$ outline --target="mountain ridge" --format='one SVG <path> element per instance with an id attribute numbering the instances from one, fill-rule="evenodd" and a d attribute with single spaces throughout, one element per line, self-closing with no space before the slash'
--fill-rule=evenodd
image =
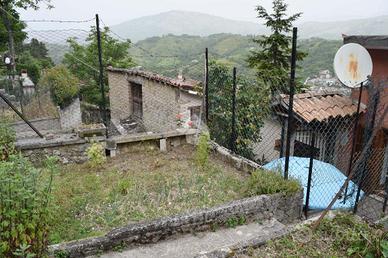
<path id="1" fill-rule="evenodd" d="M 151 37 L 169 35 L 184 35 L 207 36 L 214 34 L 226 33 L 244 35 L 257 35 L 268 34 L 269 30 L 258 20 L 258 22 L 240 21 L 203 13 L 188 11 L 173 10 L 166 12 L 137 18 L 115 25 L 111 26 L 112 31 L 125 38 L 128 38 L 135 42 Z M 341 39 L 341 34 L 388 34 L 388 15 L 368 18 L 356 19 L 341 21 L 333 21 L 327 22 L 313 21 L 305 22 L 298 24 L 300 37 L 305 38 L 318 37 L 328 39 Z"/>

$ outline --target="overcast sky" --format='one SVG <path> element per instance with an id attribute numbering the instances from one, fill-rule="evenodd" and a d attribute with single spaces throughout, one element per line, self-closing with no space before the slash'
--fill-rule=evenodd
<path id="1" fill-rule="evenodd" d="M 259 4 L 270 9 L 272 0 L 135 0 L 51 0 L 55 7 L 51 10 L 42 9 L 38 11 L 21 11 L 23 19 L 83 19 L 92 18 L 95 13 L 99 13 L 101 18 L 109 25 L 117 24 L 131 19 L 163 12 L 171 10 L 183 10 L 201 12 L 233 19 L 249 21 L 256 21 L 254 7 Z M 290 12 L 304 12 L 303 17 L 300 21 L 326 21 L 341 20 L 370 17 L 381 15 L 388 15 L 388 0 L 287 0 Z"/>

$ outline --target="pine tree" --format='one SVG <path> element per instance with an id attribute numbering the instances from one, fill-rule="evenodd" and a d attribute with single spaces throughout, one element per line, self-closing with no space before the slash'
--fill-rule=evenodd
<path id="1" fill-rule="evenodd" d="M 267 36 L 261 36 L 253 40 L 261 49 L 252 51 L 247 61 L 250 68 L 255 69 L 259 80 L 260 80 L 273 95 L 277 93 L 288 93 L 289 76 L 290 68 L 291 43 L 292 39 L 290 35 L 292 29 L 293 23 L 300 17 L 302 13 L 297 13 L 287 17 L 287 4 L 282 0 L 273 0 L 273 13 L 269 14 L 263 6 L 257 6 L 258 18 L 265 20 L 265 24 L 271 31 L 271 35 Z M 298 51 L 298 60 L 303 60 L 306 54 Z"/>

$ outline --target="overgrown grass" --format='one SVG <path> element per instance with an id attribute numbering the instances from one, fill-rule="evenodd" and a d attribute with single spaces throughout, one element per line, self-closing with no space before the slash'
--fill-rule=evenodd
<path id="1" fill-rule="evenodd" d="M 317 230 L 313 232 L 309 226 L 305 226 L 286 236 L 270 242 L 261 248 L 249 250 L 247 254 L 239 256 L 239 258 L 246 257 L 388 257 L 388 240 L 386 235 L 381 228 L 375 226 L 371 226 L 350 214 L 340 214 L 332 219 L 324 219 Z"/>
<path id="2" fill-rule="evenodd" d="M 252 173 L 252 174 L 246 182 L 244 192 L 245 196 L 252 196 L 266 194 L 271 194 L 280 193 L 291 194 L 301 190 L 300 183 L 296 180 L 292 179 L 288 180 L 284 180 L 283 176 L 279 173 L 273 172 L 269 173 L 268 171 L 259 170 Z"/>
<path id="3" fill-rule="evenodd" d="M 50 236 L 53 243 L 100 235 L 115 227 L 150 219 L 186 212 L 195 209 L 215 206 L 226 202 L 252 195 L 256 192 L 261 194 L 279 192 L 291 192 L 297 188 L 292 188 L 279 187 L 275 191 L 264 185 L 275 185 L 271 180 L 278 180 L 279 184 L 284 186 L 282 178 L 267 176 L 273 172 L 260 172 L 255 176 L 263 178 L 253 182 L 248 180 L 249 176 L 243 176 L 242 173 L 211 156 L 206 167 L 196 165 L 195 150 L 189 146 L 184 146 L 172 152 L 164 153 L 150 149 L 129 153 L 117 158 L 111 159 L 100 167 L 92 169 L 88 164 L 65 166 L 55 180 L 54 185 L 54 197 L 56 208 L 54 226 Z M 257 190 L 248 193 L 246 182 Z"/>

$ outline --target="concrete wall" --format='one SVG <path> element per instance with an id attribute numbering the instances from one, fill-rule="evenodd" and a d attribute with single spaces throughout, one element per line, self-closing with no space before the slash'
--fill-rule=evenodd
<path id="1" fill-rule="evenodd" d="M 64 129 L 74 129 L 79 127 L 82 123 L 82 116 L 79 97 L 77 98 L 68 106 L 63 109 L 58 109 L 59 116 L 60 118 L 61 128 Z"/>
<path id="2" fill-rule="evenodd" d="M 201 98 L 199 96 L 191 95 L 172 86 L 149 80 L 139 76 L 128 76 L 127 74 L 115 72 L 109 72 L 110 99 L 111 115 L 111 119 L 114 121 L 118 121 L 129 117 L 133 113 L 132 108 L 131 82 L 142 85 L 143 116 L 142 121 L 147 131 L 158 132 L 173 130 L 177 128 L 177 115 L 183 113 L 186 118 L 189 113 L 188 108 L 194 106 L 200 106 L 202 102 Z"/>
<path id="3" fill-rule="evenodd" d="M 284 223 L 291 223 L 301 218 L 303 195 L 303 191 L 289 195 L 280 194 L 268 195 L 262 195 L 235 201 L 216 207 L 194 211 L 186 214 L 162 218 L 151 221 L 132 224 L 119 228 L 113 230 L 101 237 L 93 238 L 55 245 L 50 248 L 53 253 L 64 253 L 69 257 L 82 257 L 114 249 L 115 247 L 124 246 L 129 247 L 140 244 L 154 243 L 161 240 L 185 233 L 190 233 L 208 230 L 215 226 L 225 226 L 228 220 L 244 217 L 248 222 L 267 220 L 274 218 Z"/>
<path id="4" fill-rule="evenodd" d="M 51 131 L 60 130 L 61 128 L 60 120 L 57 118 L 43 118 L 39 119 L 35 119 L 31 120 L 30 121 L 34 127 L 38 129 L 40 131 L 46 131 L 50 130 Z M 35 135 L 34 131 L 23 121 L 19 121 L 11 124 L 12 127 L 15 131 L 18 137 L 21 137 L 33 134 L 34 135 Z"/>
<path id="5" fill-rule="evenodd" d="M 273 119 L 266 119 L 263 126 L 260 130 L 261 141 L 253 144 L 253 150 L 255 155 L 255 159 L 260 160 L 264 159 L 268 162 L 279 158 L 280 152 L 277 150 L 275 150 L 275 144 L 276 140 L 281 140 L 281 134 L 282 126 L 279 120 Z"/>

